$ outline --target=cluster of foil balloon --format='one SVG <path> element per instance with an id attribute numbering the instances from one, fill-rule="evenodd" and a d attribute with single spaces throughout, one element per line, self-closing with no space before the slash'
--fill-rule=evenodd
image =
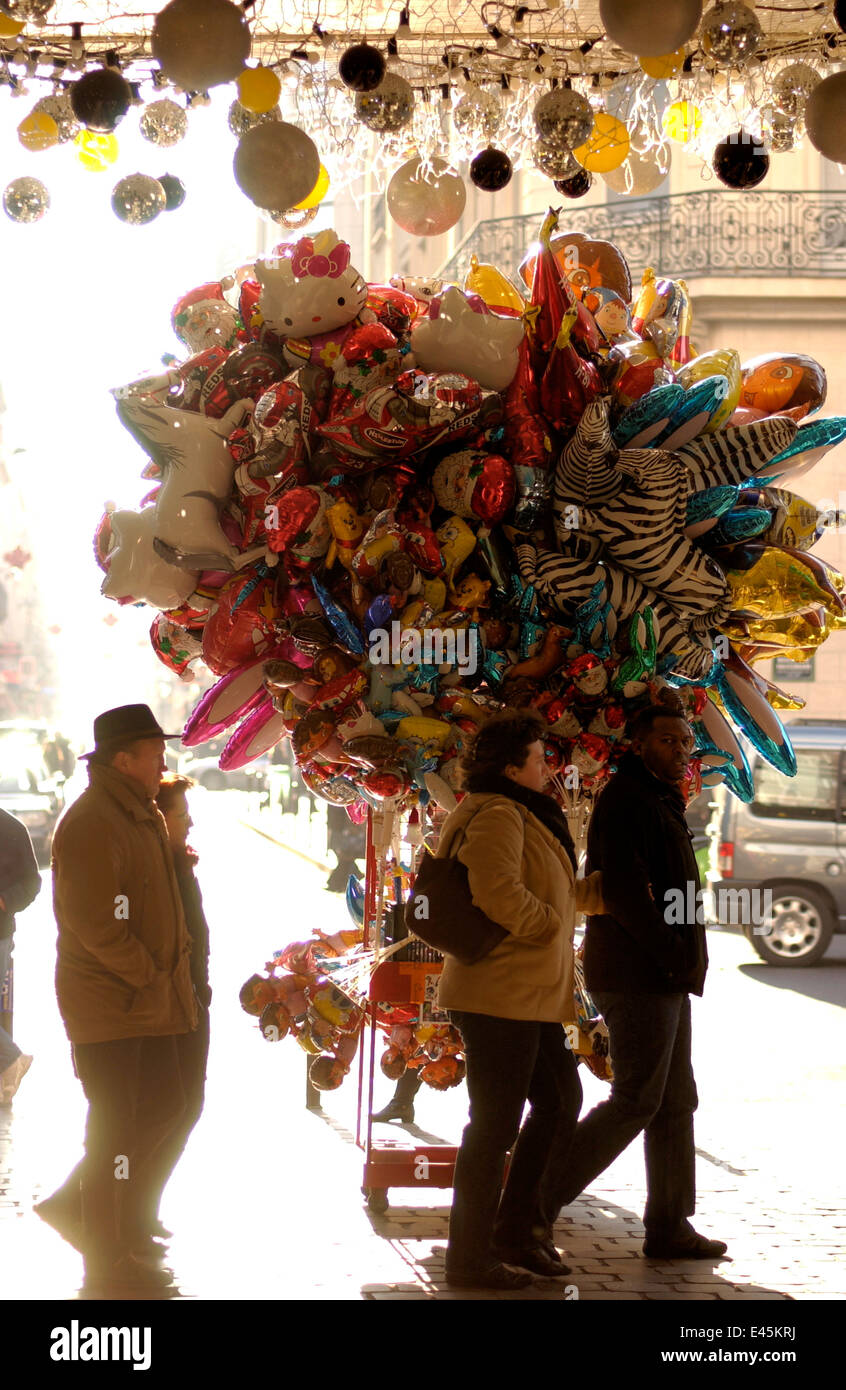
<path id="1" fill-rule="evenodd" d="M 277 952 L 265 967 L 265 974 L 253 974 L 240 989 L 240 1003 L 245 1012 L 258 1019 L 263 1039 L 274 1043 L 290 1036 L 313 1060 L 309 1063 L 309 1080 L 320 1091 L 336 1090 L 346 1078 L 358 1050 L 366 1010 L 371 1023 L 385 1035 L 385 1047 L 380 1060 L 381 1070 L 390 1080 L 397 1080 L 409 1069 L 416 1071 L 424 1083 L 438 1091 L 448 1090 L 463 1081 L 465 1068 L 461 1035 L 448 1022 L 426 1019 L 419 1004 L 368 1003 L 361 982 L 368 979 L 371 954 L 363 950 L 362 900 L 354 878 L 346 894 L 351 915 L 358 925 L 329 935 L 317 933 L 307 941 L 295 942 Z"/>

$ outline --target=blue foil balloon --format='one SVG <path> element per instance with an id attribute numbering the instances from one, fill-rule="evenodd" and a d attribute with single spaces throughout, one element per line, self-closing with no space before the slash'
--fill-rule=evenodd
<path id="1" fill-rule="evenodd" d="M 701 380 L 685 391 L 684 397 L 674 409 L 667 426 L 653 443 L 653 447 L 659 447 L 682 427 L 701 415 L 713 416 L 726 397 L 729 391 L 729 383 L 724 376 L 712 376 Z"/>
<path id="2" fill-rule="evenodd" d="M 772 512 L 763 508 L 739 508 L 729 512 L 720 519 L 715 528 L 707 534 L 706 540 L 721 545 L 734 544 L 752 539 L 767 529 L 772 520 Z"/>
<path id="3" fill-rule="evenodd" d="M 811 422 L 800 426 L 791 444 L 767 464 L 767 474 L 761 480 L 761 485 L 765 485 L 775 474 L 794 470 L 802 464 L 802 455 L 818 449 L 828 450 L 846 439 L 846 417 L 832 417 Z M 744 485 L 751 486 L 751 479 Z"/>
<path id="4" fill-rule="evenodd" d="M 663 420 L 668 423 L 674 409 L 680 404 L 685 393 L 683 387 L 676 382 L 653 388 L 648 394 L 636 401 L 624 411 L 612 433 L 614 443 L 621 448 L 626 446 L 630 441 L 653 425 L 657 425 Z M 648 440 L 642 441 L 644 448 Z"/>
<path id="5" fill-rule="evenodd" d="M 327 618 L 342 646 L 354 655 L 361 656 L 366 652 L 363 638 L 356 624 L 343 607 L 334 600 L 328 590 L 316 577 L 312 575 L 312 586 Z"/>
<path id="6" fill-rule="evenodd" d="M 693 494 L 688 498 L 686 506 L 686 521 L 689 526 L 714 517 L 719 517 L 730 510 L 736 501 L 739 491 L 739 486 L 727 485 L 708 488 Z"/>
<path id="7" fill-rule="evenodd" d="M 775 711 L 758 688 L 740 674 L 721 668 L 713 682 L 727 715 L 766 761 L 786 776 L 795 776 L 797 769 L 795 754 L 786 731 Z"/>

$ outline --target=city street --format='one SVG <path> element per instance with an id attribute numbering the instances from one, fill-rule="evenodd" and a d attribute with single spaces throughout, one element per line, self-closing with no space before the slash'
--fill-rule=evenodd
<path id="1" fill-rule="evenodd" d="M 268 1045 L 238 1005 L 238 988 L 279 947 L 319 926 L 330 931 L 348 921 L 342 898 L 324 891 L 325 871 L 242 823 L 252 809 L 245 794 L 193 792 L 194 834 L 212 942 L 212 1042 L 206 1109 L 165 1197 L 162 1218 L 175 1232 L 169 1257 L 182 1298 L 198 1300 L 422 1300 L 482 1297 L 450 1292 L 442 1280 L 450 1192 L 432 1189 L 392 1191 L 387 1215 L 369 1213 L 360 1197 L 362 1154 L 355 1144 L 356 1071 L 341 1090 L 325 1097 L 323 1115 L 305 1109 L 305 1054 L 290 1040 Z M 715 1264 L 645 1261 L 640 1254 L 644 1170 L 637 1142 L 567 1212 L 556 1233 L 573 1270 L 565 1288 L 547 1282 L 499 1299 L 664 1300 L 840 1299 L 846 1296 L 846 1272 L 842 1259 L 846 1186 L 838 1126 L 846 1069 L 842 1045 L 846 982 L 846 939 L 840 937 L 817 968 L 776 970 L 761 964 L 741 935 L 713 930 L 708 936 L 712 962 L 705 1000 L 694 1002 L 695 1063 L 701 1101 L 697 1121 L 699 1229 L 728 1241 L 731 1259 Z M 0 1297 L 15 1300 L 74 1299 L 82 1277 L 82 1258 L 32 1213 L 32 1204 L 57 1186 L 80 1155 L 84 1106 L 55 1002 L 52 982 L 55 932 L 47 871 L 41 896 L 19 919 L 15 960 L 15 1039 L 36 1058 L 12 1106 L 0 1108 Z M 378 1127 L 381 1138 L 457 1142 L 465 1116 L 464 1087 L 445 1094 L 422 1090 L 413 1127 Z M 602 1098 L 605 1087 L 582 1070 L 586 1108 Z M 375 1098 L 384 1104 L 392 1088 L 379 1074 Z M 310 857 L 324 858 L 317 836 Z"/>

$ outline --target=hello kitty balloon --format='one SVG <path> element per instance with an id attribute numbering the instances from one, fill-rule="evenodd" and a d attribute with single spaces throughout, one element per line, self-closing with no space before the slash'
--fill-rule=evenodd
<path id="1" fill-rule="evenodd" d="M 374 316 L 366 307 L 368 289 L 365 280 L 350 263 L 350 247 L 329 229 L 277 249 L 278 255 L 256 261 L 255 274 L 261 286 L 259 309 L 266 326 L 284 341 L 285 355 L 294 366 L 308 361 L 329 367 L 339 353 L 345 338 L 355 324 L 374 321 Z"/>
<path id="2" fill-rule="evenodd" d="M 494 315 L 478 296 L 466 294 L 453 286 L 430 302 L 428 317 L 417 322 L 412 330 L 411 345 L 418 366 L 427 372 L 460 372 L 487 389 L 502 391 L 510 384 L 517 372 L 520 345 L 524 332 L 523 319 Z"/>

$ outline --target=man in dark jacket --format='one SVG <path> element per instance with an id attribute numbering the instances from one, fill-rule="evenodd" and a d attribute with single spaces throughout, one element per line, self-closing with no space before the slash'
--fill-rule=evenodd
<path id="1" fill-rule="evenodd" d="M 691 1063 L 690 992 L 701 996 L 708 962 L 698 872 L 680 788 L 694 745 L 687 721 L 667 706 L 652 706 L 636 716 L 631 729 L 634 751 L 626 755 L 597 802 L 588 835 L 588 871 L 601 870 L 605 914 L 589 918 L 585 949 L 585 981 L 608 1026 L 613 1074 L 611 1096 L 580 1121 L 568 1160 L 547 1193 L 551 1220 L 621 1153 L 638 1133 L 644 1132 L 647 1185 L 644 1254 L 656 1258 L 717 1258 L 726 1252 L 726 1244 L 700 1236 L 687 1220 L 695 1211 L 695 1162 L 693 1118 L 698 1099 Z"/>
<path id="2" fill-rule="evenodd" d="M 10 965 L 16 921 L 15 914 L 29 906 L 41 889 L 41 880 L 29 835 L 24 825 L 5 811 L 0 810 L 0 994 Z M 31 1064 L 32 1056 L 23 1053 L 0 1023 L 0 1102 L 11 1101 Z"/>

